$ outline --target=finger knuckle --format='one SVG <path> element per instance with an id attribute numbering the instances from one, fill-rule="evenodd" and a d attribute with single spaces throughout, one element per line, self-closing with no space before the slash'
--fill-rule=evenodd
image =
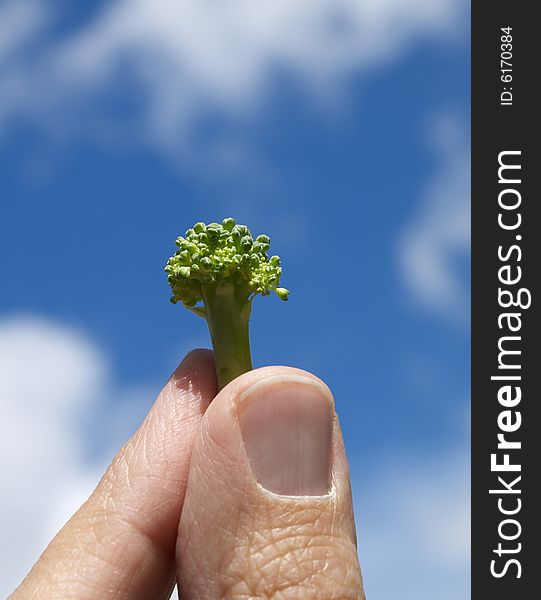
<path id="1" fill-rule="evenodd" d="M 362 583 L 355 546 L 341 535 L 321 528 L 317 532 L 319 515 L 311 514 L 286 526 L 256 527 L 236 549 L 235 555 L 225 569 L 228 574 L 222 596 L 225 600 L 291 600 L 295 599 L 318 600 L 363 600 Z"/>

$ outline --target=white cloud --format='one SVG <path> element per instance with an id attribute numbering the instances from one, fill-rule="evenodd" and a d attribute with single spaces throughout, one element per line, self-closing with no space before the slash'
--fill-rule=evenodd
<path id="1" fill-rule="evenodd" d="M 400 55 L 417 40 L 452 35 L 465 20 L 465 0 L 301 0 L 292 3 L 287 0 L 230 0 L 226 3 L 207 0 L 115 0 L 105 4 L 103 10 L 76 30 L 53 40 L 40 34 L 47 32 L 47 23 L 36 0 L 8 0 L 6 14 L 19 13 L 10 20 L 18 24 L 7 37 L 10 48 L 4 66 L 0 62 L 0 86 L 4 91 L 0 100 L 0 124 L 18 115 L 53 122 L 55 131 L 68 123 L 71 128 L 81 121 L 78 108 L 93 106 L 93 128 L 100 129 L 95 100 L 104 92 L 121 90 L 130 77 L 143 92 L 137 130 L 146 140 L 163 147 L 181 148 L 194 135 L 193 126 L 200 118 L 221 111 L 240 117 L 250 113 L 267 94 L 277 71 L 287 71 L 310 94 L 325 87 L 335 89 L 336 78 L 343 74 L 379 66 Z"/>
<path id="2" fill-rule="evenodd" d="M 24 48 L 31 40 L 34 35 L 45 26 L 45 12 L 43 6 L 39 4 L 34 0 L 25 0 L 18 2 L 12 0 L 5 3 L 0 6 L 0 70 L 4 62 L 5 63 L 13 58 L 21 48 Z"/>
<path id="3" fill-rule="evenodd" d="M 357 491 L 358 513 L 361 517 L 360 530 L 360 552 L 367 574 L 367 596 L 374 600 L 386 598 L 451 600 L 470 597 L 470 463 L 468 442 L 464 439 L 462 445 L 448 451 L 432 451 L 430 456 L 401 456 L 398 461 L 391 461 L 381 468 L 382 475 L 377 482 L 372 481 Z M 470 249 L 470 153 L 465 124 L 453 116 L 443 115 L 430 124 L 430 141 L 436 150 L 439 166 L 427 184 L 420 206 L 414 211 L 399 240 L 398 257 L 400 272 L 413 299 L 422 307 L 463 324 L 469 312 L 469 290 L 467 272 Z M 435 375 L 435 365 L 420 362 L 422 385 L 427 385 L 427 375 Z"/>
<path id="4" fill-rule="evenodd" d="M 427 187 L 421 208 L 403 233 L 399 246 L 399 261 L 403 277 L 414 298 L 422 305 L 455 319 L 464 320 L 469 311 L 469 292 L 466 275 L 460 273 L 460 261 L 467 262 L 470 250 L 470 153 L 468 144 L 464 139 L 464 125 L 455 119 L 444 117 L 432 125 L 433 142 L 439 152 L 441 166 Z"/>
<path id="5" fill-rule="evenodd" d="M 19 582 L 56 532 L 92 491 L 105 464 L 103 459 L 88 461 L 89 440 L 82 434 L 82 420 L 99 410 L 100 404 L 109 394 L 107 360 L 87 337 L 73 328 L 29 316 L 0 320 L 0 458 L 2 534 L 0 538 L 0 563 L 3 567 L 0 582 L 0 597 L 5 597 Z"/>
<path id="6" fill-rule="evenodd" d="M 436 453 L 428 462 L 426 456 L 404 456 L 380 468 L 381 475 L 368 480 L 361 476 L 353 479 L 359 542 L 359 553 L 364 574 L 367 597 L 373 600 L 396 598 L 403 600 L 439 599 L 444 600 L 465 599 L 469 597 L 470 572 L 470 490 L 469 456 L 465 447 L 443 455 Z"/>

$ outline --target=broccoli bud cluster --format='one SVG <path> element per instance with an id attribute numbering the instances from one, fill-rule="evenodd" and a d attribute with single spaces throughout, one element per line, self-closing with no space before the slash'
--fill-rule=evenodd
<path id="1" fill-rule="evenodd" d="M 257 294 L 266 295 L 273 291 L 283 300 L 287 300 L 289 293 L 285 288 L 279 287 L 282 272 L 280 258 L 276 256 L 268 257 L 270 238 L 265 235 L 260 235 L 254 240 L 248 228 L 244 225 L 237 224 L 233 218 L 225 218 L 221 224 L 215 223 L 206 224 L 199 222 L 186 231 L 185 237 L 180 237 L 175 241 L 178 249 L 168 261 L 165 267 L 167 278 L 172 290 L 171 302 L 175 303 L 182 302 L 186 308 L 193 310 L 197 303 L 203 300 L 202 286 L 216 286 L 218 294 L 220 286 L 233 286 L 237 295 L 249 301 Z M 204 316 L 202 309 L 193 311 Z"/>

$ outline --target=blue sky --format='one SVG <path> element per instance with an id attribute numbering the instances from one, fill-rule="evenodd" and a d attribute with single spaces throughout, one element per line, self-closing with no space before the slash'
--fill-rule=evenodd
<path id="1" fill-rule="evenodd" d="M 153 395 L 189 348 L 208 344 L 205 324 L 169 301 L 163 268 L 177 235 L 198 220 L 219 220 L 228 215 L 271 237 L 271 245 L 284 261 L 283 284 L 292 291 L 288 304 L 262 297 L 253 304 L 252 343 L 255 365 L 290 364 L 311 370 L 329 383 L 335 395 L 350 459 L 357 512 L 360 550 L 369 598 L 398 597 L 393 585 L 401 585 L 401 598 L 463 598 L 468 596 L 467 539 L 469 360 L 469 60 L 467 3 L 456 0 L 397 2 L 300 2 L 295 11 L 284 2 L 261 2 L 260 14 L 241 0 L 218 16 L 190 1 L 158 0 L 149 14 L 149 0 L 115 0 L 107 10 L 103 3 L 36 2 L 0 3 L 0 8 L 0 84 L 0 183 L 1 221 L 0 355 L 13 373 L 23 372 L 30 360 L 35 372 L 50 373 L 50 390 L 35 388 L 42 404 L 51 401 L 51 436 L 64 440 L 56 453 L 36 448 L 49 462 L 50 475 L 67 489 L 62 499 L 46 493 L 61 521 L 151 403 Z M 21 416 L 21 406 L 36 407 L 30 382 L 25 393 L 1 386 L 4 428 L 21 427 L 21 436 L 4 442 L 13 457 L 33 431 Z M 21 521 L 31 518 L 46 532 L 53 526 L 31 501 L 18 512 Z M 69 447 L 78 457 L 67 466 L 57 466 Z M 16 363 L 20 347 L 26 365 Z M 30 457 L 20 468 L 33 470 Z M 34 560 L 28 551 L 18 562 Z M 389 581 L 388 570 L 401 580 Z"/>

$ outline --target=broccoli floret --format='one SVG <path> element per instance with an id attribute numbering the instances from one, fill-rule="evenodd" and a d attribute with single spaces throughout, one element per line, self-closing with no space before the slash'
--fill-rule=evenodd
<path id="1" fill-rule="evenodd" d="M 218 385 L 220 389 L 239 375 L 252 369 L 249 339 L 249 321 L 252 300 L 257 294 L 268 295 L 274 291 L 281 300 L 288 300 L 289 291 L 279 286 L 282 272 L 280 257 L 274 256 L 268 257 L 270 238 L 261 234 L 254 240 L 247 226 L 237 224 L 233 218 L 225 218 L 221 224 L 199 222 L 186 231 L 185 237 L 180 237 L 175 241 L 178 249 L 166 264 L 165 271 L 172 290 L 171 302 L 175 304 L 181 302 L 186 308 L 207 320 L 215 357 Z"/>

